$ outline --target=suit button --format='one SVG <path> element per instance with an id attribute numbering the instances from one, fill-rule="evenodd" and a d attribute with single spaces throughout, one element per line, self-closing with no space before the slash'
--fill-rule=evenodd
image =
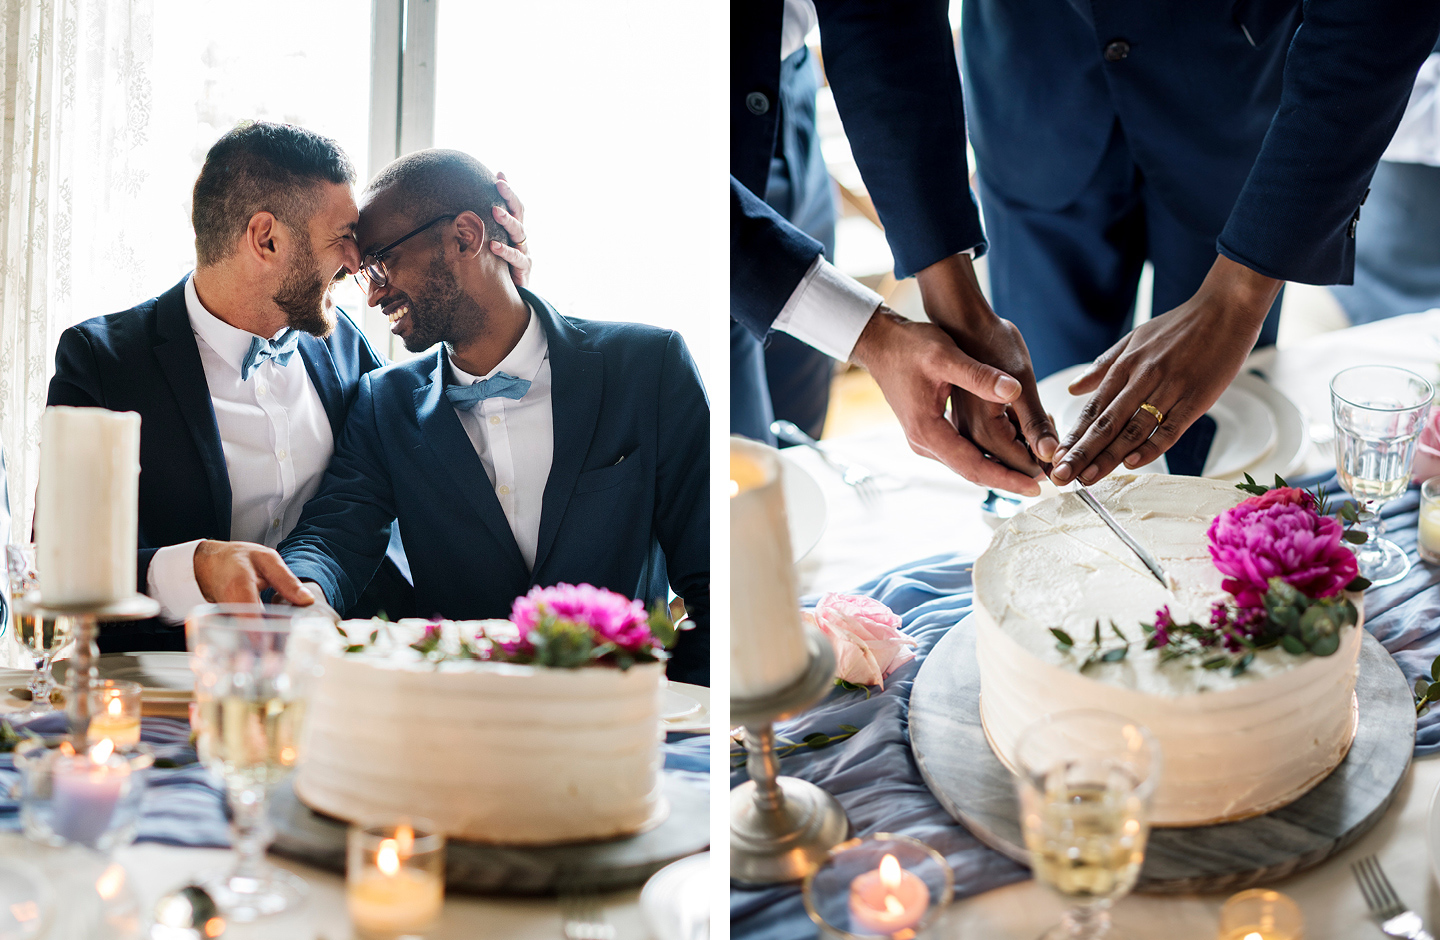
<path id="1" fill-rule="evenodd" d="M 746 97 L 746 105 L 748 110 L 757 116 L 766 114 L 770 108 L 770 102 L 768 97 L 764 94 L 760 92 L 751 92 Z"/>
<path id="2" fill-rule="evenodd" d="M 1104 47 L 1103 55 L 1105 60 L 1111 62 L 1117 62 L 1126 58 L 1130 52 L 1130 44 L 1126 41 L 1122 39 L 1116 39 L 1111 41 Z"/>

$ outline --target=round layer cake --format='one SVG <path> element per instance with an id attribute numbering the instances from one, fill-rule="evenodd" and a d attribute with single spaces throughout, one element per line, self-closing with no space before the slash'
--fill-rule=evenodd
<path id="1" fill-rule="evenodd" d="M 407 814 L 428 818 L 452 838 L 508 845 L 538 845 L 600 840 L 632 834 L 657 824 L 668 810 L 661 794 L 661 717 L 662 663 L 642 663 L 625 670 L 608 667 L 566 669 L 464 660 L 433 663 L 402 643 L 381 640 L 370 650 L 328 656 L 307 716 L 306 738 L 295 788 L 300 799 L 314 810 L 346 820 Z M 350 635 L 368 634 L 373 625 L 364 621 Z"/>
<path id="2" fill-rule="evenodd" d="M 1047 713 L 1092 708 L 1122 715 L 1148 727 L 1160 743 L 1164 763 L 1152 810 L 1155 826 L 1189 826 L 1234 820 L 1264 813 L 1294 800 L 1327 776 L 1345 756 L 1355 731 L 1354 684 L 1362 627 L 1345 627 L 1338 651 L 1329 656 L 1293 655 L 1278 647 L 1259 652 L 1244 673 L 1204 669 L 1192 658 L 1160 663 L 1160 650 L 1144 650 L 1142 623 L 1153 623 L 1157 609 L 1168 605 L 1176 622 L 1209 623 L 1211 605 L 1228 598 L 1207 548 L 1206 532 L 1213 518 L 1246 497 L 1232 485 L 1198 478 L 1146 474 L 1111 476 L 1090 491 L 1159 562 L 1172 583 L 1165 587 L 1074 493 L 1042 501 L 1004 523 L 974 567 L 981 719 L 993 750 L 1009 767 L 1020 733 Z M 1118 645 L 1111 622 L 1132 642 L 1123 661 L 1093 665 L 1080 674 L 1098 620 L 1109 647 Z M 1062 652 L 1050 628 L 1067 631 L 1078 646 Z"/>

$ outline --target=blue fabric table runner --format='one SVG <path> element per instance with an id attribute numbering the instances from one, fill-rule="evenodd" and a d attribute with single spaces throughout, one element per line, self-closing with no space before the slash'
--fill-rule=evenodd
<path id="1" fill-rule="evenodd" d="M 782 773 L 810 781 L 832 793 L 844 807 L 858 836 L 881 831 L 913 836 L 940 851 L 955 870 L 955 898 L 964 898 L 1030 877 L 1028 869 L 987 848 L 948 815 L 926 787 L 911 754 L 908 737 L 908 698 L 915 675 L 935 642 L 972 610 L 972 558 L 943 554 L 900 566 L 850 592 L 875 597 L 901 616 L 904 632 L 918 640 L 917 658 L 889 676 L 883 688 L 866 693 L 836 689 L 824 701 L 796 719 L 776 726 L 777 737 L 796 744 L 811 733 L 842 734 L 841 724 L 860 728 L 852 738 L 817 749 L 799 747 L 781 759 Z M 1410 682 L 1428 673 L 1440 647 L 1440 567 L 1425 565 L 1415 554 L 1419 493 L 1415 488 L 1383 509 L 1387 536 L 1407 551 L 1415 565 L 1402 581 L 1366 591 L 1366 626 L 1395 658 Z M 804 911 L 797 884 L 760 889 L 731 889 L 731 936 L 737 940 L 791 940 L 816 937 L 816 928 Z M 1418 757 L 1440 752 L 1440 709 L 1439 705 L 1419 719 L 1415 752 Z M 1320 487 L 1335 506 L 1348 499 L 1332 474 L 1293 482 L 1297 486 Z M 749 779 L 732 758 L 732 788 Z M 808 608 L 819 598 L 802 599 Z"/>

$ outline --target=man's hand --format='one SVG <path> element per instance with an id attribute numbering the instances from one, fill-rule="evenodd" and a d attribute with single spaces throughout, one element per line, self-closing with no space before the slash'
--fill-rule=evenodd
<path id="1" fill-rule="evenodd" d="M 928 267 L 917 274 L 925 311 L 932 322 L 943 329 L 968 356 L 1008 374 L 1019 383 L 1020 393 L 1005 405 L 958 387 L 952 391 L 952 418 L 959 433 L 1006 466 L 1034 477 L 1041 472 L 1035 458 L 1048 461 L 1059 443 L 1051 419 L 1042 406 L 1028 350 L 1018 329 L 1011 322 L 997 317 L 982 294 L 969 256 L 958 253 Z"/>
<path id="2" fill-rule="evenodd" d="M 959 435 L 944 413 L 953 386 L 1002 408 L 1022 393 L 1019 381 L 997 369 L 976 361 L 961 351 L 943 331 L 934 325 L 908 321 L 882 305 L 877 309 L 862 332 L 850 358 L 870 371 L 900 422 L 914 451 L 937 460 L 974 483 L 1037 496 L 1040 488 L 1033 478 L 987 459 L 975 445 Z"/>
<path id="3" fill-rule="evenodd" d="M 249 542 L 204 540 L 196 547 L 193 564 L 197 583 L 203 596 L 213 603 L 260 603 L 260 592 L 268 588 L 276 589 L 277 597 L 297 606 L 309 606 L 318 598 L 296 578 L 275 550 Z"/>
<path id="4" fill-rule="evenodd" d="M 524 207 L 510 186 L 503 172 L 498 172 L 497 177 L 497 190 L 506 201 L 508 209 L 496 206 L 492 210 L 494 220 L 505 229 L 511 240 L 511 245 L 506 245 L 498 240 L 491 240 L 490 250 L 510 265 L 512 279 L 517 287 L 526 287 L 533 265 L 526 245 L 527 237 L 523 228 Z"/>
<path id="5" fill-rule="evenodd" d="M 1282 284 L 1220 255 L 1196 294 L 1182 305 L 1139 326 L 1102 355 L 1068 390 L 1076 395 L 1097 391 L 1055 455 L 1054 480 L 1059 485 L 1077 478 L 1086 485 L 1102 478 L 1123 462 L 1131 469 L 1149 463 L 1169 449 L 1198 417 L 1206 413 L 1238 373 L 1253 346 L 1266 315 Z M 1164 416 L 1162 423 L 1141 404 L 1152 406 Z"/>

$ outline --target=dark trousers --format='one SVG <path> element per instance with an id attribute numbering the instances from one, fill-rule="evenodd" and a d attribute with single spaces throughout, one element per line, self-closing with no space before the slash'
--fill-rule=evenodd
<path id="1" fill-rule="evenodd" d="M 1161 202 L 1133 162 L 1117 122 L 1097 172 L 1078 200 L 1058 210 L 1039 210 L 1004 197 L 986 183 L 984 167 L 979 168 L 979 191 L 989 245 L 988 262 L 993 306 L 997 314 L 1016 323 L 1025 339 L 1037 377 L 1043 378 L 1075 364 L 1092 361 L 1112 345 L 1130 328 L 1142 266 L 1147 259 L 1154 265 L 1153 315 L 1165 313 L 1192 297 L 1215 261 L 1217 232 L 1196 230 L 1175 217 Z M 1277 297 L 1264 323 L 1257 346 L 1275 343 L 1281 298 Z"/>

